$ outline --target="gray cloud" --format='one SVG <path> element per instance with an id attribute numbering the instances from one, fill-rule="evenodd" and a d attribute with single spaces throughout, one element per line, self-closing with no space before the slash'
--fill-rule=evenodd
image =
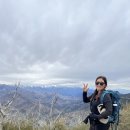
<path id="1" fill-rule="evenodd" d="M 70 1 L 68 0 L 47 0 L 49 1 L 36 0 L 8 1 L 0 1 L 0 48 L 0 81 L 10 81 L 21 80 L 32 81 L 57 79 L 67 79 L 70 81 L 74 81 L 93 80 L 96 76 L 100 75 L 105 75 L 111 80 L 118 80 L 129 79 L 130 75 L 130 69 L 129 71 L 130 61 L 129 51 L 130 49 L 130 37 L 129 39 L 130 31 L 130 11 L 129 6 L 130 2 L 128 0 L 102 1 L 93 1 L 85 0 L 81 1 L 75 0 Z"/>

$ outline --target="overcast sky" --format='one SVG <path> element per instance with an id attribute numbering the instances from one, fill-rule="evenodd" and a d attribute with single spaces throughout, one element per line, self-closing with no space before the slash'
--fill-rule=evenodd
<path id="1" fill-rule="evenodd" d="M 130 0 L 110 0 L 106 1 L 102 0 L 0 0 L 0 83 L 12 82 L 13 83 L 17 81 L 35 83 L 70 83 L 93 82 L 98 75 L 105 75 L 110 83 L 123 85 L 130 88 Z"/>

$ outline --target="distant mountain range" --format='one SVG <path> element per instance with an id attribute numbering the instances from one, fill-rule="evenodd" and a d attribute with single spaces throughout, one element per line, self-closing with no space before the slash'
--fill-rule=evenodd
<path id="1" fill-rule="evenodd" d="M 124 89 L 119 89 L 121 88 L 117 89 L 113 89 L 114 91 L 118 91 L 122 94 L 130 94 L 130 90 Z"/>
<path id="2" fill-rule="evenodd" d="M 27 86 L 28 87 L 24 87 L 26 86 L 18 88 L 17 97 L 12 105 L 16 108 L 21 112 L 29 113 L 27 112 L 29 111 L 31 107 L 33 111 L 34 108 L 34 111 L 38 111 L 38 109 L 35 109 L 34 106 L 38 107 L 38 104 L 40 101 L 42 112 L 48 114 L 51 106 L 52 100 L 54 97 L 54 95 L 56 95 L 56 99 L 57 101 L 55 107 L 55 114 L 59 111 L 65 110 L 63 111 L 66 112 L 70 112 L 76 110 L 81 110 L 85 108 L 84 104 L 82 100 L 82 90 L 83 89 L 75 87 L 77 88 L 55 87 L 43 87 L 37 86 L 31 87 Z M 0 103 L 3 104 L 7 103 L 12 97 L 15 91 L 15 86 L 14 86 L 2 84 L 0 86 Z"/>
<path id="3" fill-rule="evenodd" d="M 39 114 L 39 108 L 40 110 L 40 119 L 44 120 L 43 118 L 47 117 L 49 114 L 52 103 L 52 102 L 54 99 L 54 97 L 56 97 L 53 111 L 53 116 L 55 116 L 59 114 L 59 112 L 62 112 L 62 116 L 69 117 L 65 115 L 67 114 L 70 115 L 75 119 L 75 113 L 79 113 L 77 115 L 79 114 L 79 116 L 87 111 L 89 112 L 89 104 L 85 104 L 83 101 L 82 96 L 82 88 L 80 87 L 74 86 L 76 87 L 66 87 L 60 86 L 56 87 L 52 86 L 45 87 L 47 86 L 21 86 L 18 88 L 17 95 L 12 105 L 12 111 L 13 115 L 19 111 L 23 116 L 30 116 L 33 114 L 36 118 Z M 2 105 L 7 103 L 11 99 L 14 94 L 16 87 L 12 85 L 0 84 L 0 104 Z M 122 94 L 123 99 L 123 103 L 127 103 L 125 99 L 126 98 L 130 98 L 130 96 L 129 91 L 125 91 L 127 92 L 127 94 Z M 88 95 L 92 94 L 94 90 L 90 89 Z M 123 93 L 125 92 L 124 90 L 120 89 L 119 93 Z M 83 116 L 85 116 L 84 113 Z M 73 112 L 73 117 L 72 115 Z"/>
<path id="4" fill-rule="evenodd" d="M 23 97 L 25 97 L 32 98 L 33 100 L 35 94 L 36 95 L 40 98 L 41 95 L 41 97 L 45 97 L 45 95 L 48 95 L 57 94 L 57 96 L 58 96 L 65 99 L 65 98 L 69 98 L 71 99 L 73 98 L 78 100 L 82 100 L 82 88 L 80 87 L 76 87 L 78 86 L 73 87 L 57 86 L 59 87 L 49 86 L 48 87 L 41 85 L 43 86 L 21 86 L 18 88 L 18 92 L 21 96 L 21 94 L 26 96 Z M 2 100 L 2 96 L 4 96 L 4 95 L 9 93 L 10 92 L 16 91 L 15 90 L 15 86 L 12 85 L 0 84 L 0 101 Z M 123 89 L 119 89 L 114 91 L 118 91 L 122 94 L 130 94 L 130 91 L 128 90 Z M 94 91 L 93 89 L 89 89 L 88 94 L 89 95 L 93 93 Z"/>
<path id="5" fill-rule="evenodd" d="M 20 86 L 21 89 L 33 92 L 37 92 L 42 94 L 44 92 L 50 93 L 54 92 L 53 93 L 55 92 L 65 96 L 80 96 L 82 92 L 82 88 L 77 86 L 72 86 L 74 87 L 70 86 L 71 87 L 67 86 L 68 87 L 64 86 L 55 86 L 57 87 L 53 86 L 47 86 L 47 87 L 43 85 L 39 86 L 35 86 L 29 85 L 31 86 L 22 86 L 22 87 Z M 4 89 L 8 91 L 14 89 L 15 86 L 12 85 L 0 84 L 0 90 Z M 120 89 L 115 89 L 113 90 L 118 91 L 122 94 L 126 94 L 130 93 L 130 91 L 126 89 L 122 89 L 118 88 Z M 92 93 L 94 90 L 93 89 L 89 89 L 89 93 Z"/>

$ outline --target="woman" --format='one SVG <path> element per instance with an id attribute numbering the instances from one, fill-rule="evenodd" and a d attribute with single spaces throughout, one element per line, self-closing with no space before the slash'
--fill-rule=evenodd
<path id="1" fill-rule="evenodd" d="M 107 85 L 107 81 L 106 77 L 102 76 L 100 76 L 96 78 L 95 84 L 96 88 L 94 93 L 92 95 L 88 97 L 87 95 L 88 89 L 88 84 L 84 84 L 83 87 L 83 101 L 86 103 L 90 102 L 90 108 L 91 114 L 89 115 L 90 123 L 90 130 L 108 130 L 110 126 L 110 124 L 109 123 L 105 124 L 101 123 L 99 120 L 103 118 L 107 118 L 108 116 L 112 114 L 112 102 L 111 98 L 109 94 L 106 94 L 103 100 L 103 106 L 105 109 L 105 111 L 100 114 L 97 107 L 100 105 L 100 97 L 103 91 L 106 89 Z"/>

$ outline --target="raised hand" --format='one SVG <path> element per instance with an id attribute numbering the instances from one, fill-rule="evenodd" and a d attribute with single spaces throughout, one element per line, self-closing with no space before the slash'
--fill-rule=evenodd
<path id="1" fill-rule="evenodd" d="M 88 84 L 83 84 L 83 92 L 87 92 L 89 88 L 88 89 Z"/>

